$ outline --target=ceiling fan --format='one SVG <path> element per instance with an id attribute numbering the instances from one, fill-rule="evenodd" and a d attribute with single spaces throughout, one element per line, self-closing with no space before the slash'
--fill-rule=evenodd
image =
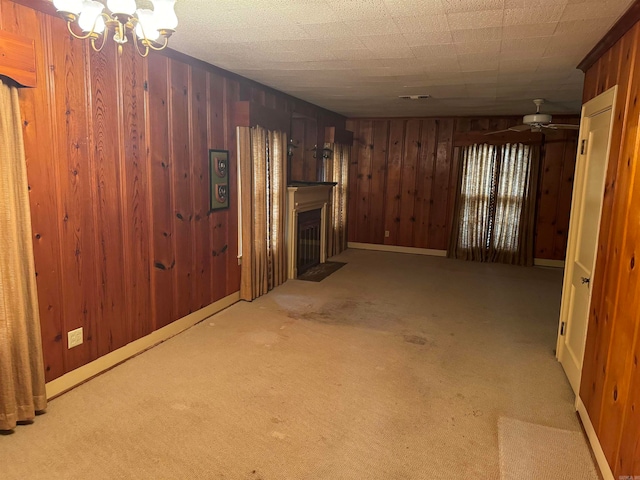
<path id="1" fill-rule="evenodd" d="M 543 132 L 544 129 L 557 130 L 562 129 L 579 130 L 580 126 L 573 124 L 556 124 L 552 123 L 552 116 L 549 114 L 540 113 L 540 106 L 545 103 L 545 99 L 534 99 L 533 102 L 536 106 L 536 113 L 534 114 L 525 115 L 522 120 L 523 124 L 514 126 L 507 129 L 485 133 L 488 135 L 511 131 L 518 132 L 523 132 L 529 130 L 532 132 Z"/>

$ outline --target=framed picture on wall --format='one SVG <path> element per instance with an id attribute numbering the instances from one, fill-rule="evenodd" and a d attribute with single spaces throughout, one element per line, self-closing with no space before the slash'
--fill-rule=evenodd
<path id="1" fill-rule="evenodd" d="M 217 150 L 211 149 L 209 152 L 210 190 L 210 211 L 222 210 L 229 208 L 230 201 L 229 174 L 229 152 L 226 150 Z"/>

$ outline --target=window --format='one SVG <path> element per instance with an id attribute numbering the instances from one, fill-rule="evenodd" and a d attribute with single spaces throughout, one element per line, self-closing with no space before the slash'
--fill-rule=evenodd
<path id="1" fill-rule="evenodd" d="M 459 203 L 459 218 L 457 242 L 457 249 L 472 253 L 467 258 L 485 261 L 496 261 L 501 255 L 518 254 L 523 223 L 522 217 L 529 189 L 532 158 L 532 147 L 521 144 L 508 144 L 501 146 L 475 144 L 463 149 L 461 159 L 462 176 Z"/>

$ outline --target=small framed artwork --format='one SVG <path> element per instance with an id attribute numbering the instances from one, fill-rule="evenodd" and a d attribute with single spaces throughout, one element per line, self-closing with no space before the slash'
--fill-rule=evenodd
<path id="1" fill-rule="evenodd" d="M 230 199 L 229 179 L 229 152 L 226 150 L 216 150 L 210 149 L 209 154 L 210 186 L 210 210 L 212 211 L 225 209 L 229 208 Z"/>

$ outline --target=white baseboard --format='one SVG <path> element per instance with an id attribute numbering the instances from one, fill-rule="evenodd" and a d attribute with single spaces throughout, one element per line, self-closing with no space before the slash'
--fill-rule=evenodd
<path id="1" fill-rule="evenodd" d="M 448 256 L 446 250 L 427 249 L 423 248 L 407 247 L 390 245 L 376 244 L 352 242 L 348 242 L 348 248 L 368 250 L 383 251 L 402 253 L 425 255 L 444 257 Z"/>
<path id="2" fill-rule="evenodd" d="M 596 433 L 585 406 L 579 396 L 576 399 L 576 408 L 578 412 L 596 459 L 599 468 L 604 480 L 614 480 L 614 476 L 607 461 L 606 457 L 603 451 Z"/>
<path id="3" fill-rule="evenodd" d="M 565 261 L 561 260 L 555 260 L 543 259 L 535 258 L 534 261 L 534 266 L 552 267 L 557 268 L 564 268 L 565 266 Z"/>
<path id="4" fill-rule="evenodd" d="M 46 388 L 47 399 L 51 399 L 61 394 L 140 353 L 182 332 L 205 319 L 239 301 L 239 291 L 176 321 L 97 359 L 47 383 Z"/>

